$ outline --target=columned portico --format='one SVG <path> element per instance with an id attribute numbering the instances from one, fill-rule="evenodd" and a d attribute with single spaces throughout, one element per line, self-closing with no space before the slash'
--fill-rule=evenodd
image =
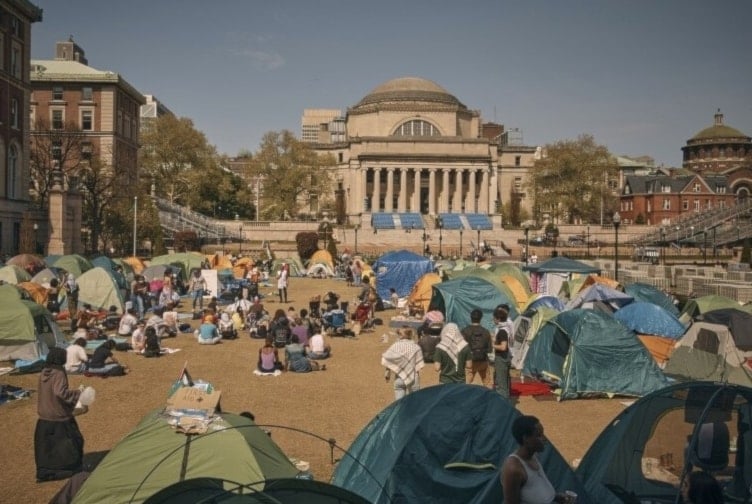
<path id="1" fill-rule="evenodd" d="M 380 199 L 381 195 L 380 191 L 381 187 L 380 168 L 374 168 L 373 186 L 372 209 L 373 212 L 377 212 L 381 211 Z"/>
<path id="2" fill-rule="evenodd" d="M 442 169 L 442 181 L 441 196 L 439 208 L 439 213 L 444 213 L 449 212 L 449 190 L 450 192 L 449 177 L 450 171 L 447 169 Z"/>
<path id="3" fill-rule="evenodd" d="M 403 166 L 400 170 L 400 190 L 398 198 L 398 212 L 406 212 L 407 204 L 407 170 Z"/>
<path id="4" fill-rule="evenodd" d="M 413 199 L 412 197 L 411 210 L 413 212 L 420 212 L 420 201 L 421 179 L 421 169 L 416 167 L 414 170 Z"/>
<path id="5" fill-rule="evenodd" d="M 385 206 L 384 208 L 386 212 L 393 212 L 394 188 L 394 168 L 387 168 L 387 181 L 385 201 Z"/>
<path id="6" fill-rule="evenodd" d="M 428 214 L 432 216 L 436 214 L 436 168 L 429 168 L 429 189 Z"/>

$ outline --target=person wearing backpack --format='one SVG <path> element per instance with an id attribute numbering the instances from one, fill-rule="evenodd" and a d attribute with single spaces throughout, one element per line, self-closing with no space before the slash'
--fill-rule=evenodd
<path id="1" fill-rule="evenodd" d="M 480 325 L 482 317 L 482 311 L 476 308 L 472 310 L 470 315 L 471 323 L 461 331 L 470 348 L 470 358 L 466 363 L 465 375 L 467 384 L 471 384 L 474 380 L 476 374 L 480 375 L 481 380 L 483 385 L 489 389 L 493 388 L 493 381 L 492 374 L 490 370 L 488 354 L 492 351 L 492 339 L 489 331 Z"/>
<path id="2" fill-rule="evenodd" d="M 513 323 L 508 319 L 509 307 L 503 304 L 495 308 L 493 314 L 496 330 L 493 346 L 495 356 L 494 361 L 494 378 L 496 391 L 504 398 L 510 399 L 511 382 L 510 371 L 511 361 L 512 357 L 510 344 L 513 333 Z"/>

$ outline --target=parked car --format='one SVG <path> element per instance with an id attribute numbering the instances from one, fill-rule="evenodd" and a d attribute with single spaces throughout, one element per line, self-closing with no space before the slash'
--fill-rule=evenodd
<path id="1" fill-rule="evenodd" d="M 567 246 L 574 247 L 578 247 L 585 246 L 586 242 L 586 238 L 580 235 L 572 235 L 574 236 L 569 236 L 567 240 Z"/>

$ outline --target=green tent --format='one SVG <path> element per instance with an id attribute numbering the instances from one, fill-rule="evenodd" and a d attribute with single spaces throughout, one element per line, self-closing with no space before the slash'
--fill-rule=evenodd
<path id="1" fill-rule="evenodd" d="M 517 302 L 513 292 L 503 281 L 501 277 L 501 273 L 480 267 L 474 267 L 448 272 L 449 279 L 455 279 L 470 276 L 482 279 L 492 284 L 507 298 L 517 307 Z"/>
<path id="2" fill-rule="evenodd" d="M 54 267 L 63 269 L 69 273 L 73 273 L 76 279 L 81 275 L 94 267 L 90 261 L 83 257 L 77 254 L 70 254 L 68 255 L 64 255 L 55 260 L 56 261 L 50 265 Z"/>
<path id="3" fill-rule="evenodd" d="M 512 364 L 515 369 L 523 369 L 525 360 L 529 347 L 538 331 L 547 321 L 557 316 L 560 312 L 555 309 L 543 305 L 529 311 L 525 311 L 518 317 L 514 321 L 514 332 L 512 344 Z"/>
<path id="4" fill-rule="evenodd" d="M 6 283 L 15 285 L 22 282 L 26 282 L 31 280 L 31 275 L 26 271 L 18 266 L 14 265 L 7 265 L 0 268 L 0 280 Z"/>
<path id="5" fill-rule="evenodd" d="M 686 324 L 700 315 L 710 311 L 726 308 L 734 308 L 739 309 L 741 305 L 739 302 L 731 298 L 719 295 L 708 295 L 688 300 L 679 317 L 680 321 Z"/>
<path id="6" fill-rule="evenodd" d="M 493 310 L 500 304 L 504 303 L 510 306 L 510 317 L 514 319 L 518 314 L 514 298 L 506 295 L 493 284 L 481 278 L 474 276 L 463 276 L 452 280 L 434 284 L 432 288 L 432 295 L 428 310 L 438 310 L 444 313 L 446 322 L 454 322 L 462 329 L 470 324 L 470 312 L 477 307 L 484 313 L 480 323 L 495 335 L 495 329 L 493 319 Z"/>
<path id="7" fill-rule="evenodd" d="M 154 494 L 178 482 L 199 478 L 223 480 L 234 483 L 228 489 L 237 487 L 238 483 L 247 484 L 252 490 L 263 491 L 266 479 L 293 478 L 298 472 L 293 464 L 269 436 L 249 419 L 238 415 L 223 413 L 216 417 L 205 434 L 187 436 L 176 432 L 168 423 L 170 418 L 163 415 L 161 410 L 155 410 L 145 416 L 136 428 L 115 446 L 100 463 L 75 496 L 73 504 L 86 504 L 143 502 Z"/>
<path id="8" fill-rule="evenodd" d="M 184 281 L 187 281 L 191 271 L 194 269 L 201 269 L 202 262 L 205 260 L 205 256 L 197 252 L 185 252 L 183 253 L 167 254 L 155 257 L 149 262 L 149 266 L 158 265 L 176 265 L 181 268 Z"/>
<path id="9" fill-rule="evenodd" d="M 29 360 L 35 360 L 47 354 L 49 347 L 64 346 L 65 342 L 64 335 L 53 319 L 50 313 L 43 307 L 31 301 L 18 299 L 14 299 L 9 295 L 0 301 L 0 361 L 20 359 Z"/>
<path id="10" fill-rule="evenodd" d="M 305 276 L 305 270 L 302 265 L 300 261 L 297 257 L 285 258 L 284 259 L 278 258 L 273 260 L 270 275 L 272 279 L 281 268 L 282 263 L 287 263 L 290 267 L 290 276 L 300 277 Z"/>
<path id="11" fill-rule="evenodd" d="M 632 396 L 641 396 L 667 386 L 669 382 L 648 351 L 633 332 L 610 316 L 599 311 L 584 309 L 573 309 L 561 313 L 546 322 L 539 330 L 530 344 L 524 363 L 523 374 L 537 378 L 542 377 L 558 382 L 561 400 L 609 394 Z"/>
<path id="12" fill-rule="evenodd" d="M 12 301 L 23 300 L 34 301 L 25 289 L 12 284 L 4 284 L 0 286 L 0 305 L 6 301 Z"/>
<path id="13" fill-rule="evenodd" d="M 530 293 L 530 286 L 528 277 L 520 268 L 513 264 L 508 262 L 503 262 L 499 263 L 494 263 L 484 268 L 497 273 L 502 276 L 510 276 L 518 280 L 528 293 Z"/>
<path id="14" fill-rule="evenodd" d="M 111 306 L 115 306 L 119 314 L 124 312 L 124 300 L 121 292 L 113 276 L 103 268 L 99 267 L 95 267 L 82 275 L 77 280 L 79 287 L 79 304 L 87 303 L 96 309 L 102 308 L 107 310 Z"/>

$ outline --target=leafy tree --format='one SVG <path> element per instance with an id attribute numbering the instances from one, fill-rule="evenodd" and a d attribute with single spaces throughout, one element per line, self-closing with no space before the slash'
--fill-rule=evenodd
<path id="1" fill-rule="evenodd" d="M 83 151 L 89 146 L 85 133 L 72 121 L 65 123 L 61 129 L 53 129 L 49 121 L 44 118 L 37 118 L 32 126 L 29 156 L 30 178 L 31 185 L 30 192 L 31 197 L 38 207 L 44 209 L 48 208 L 50 190 L 52 186 L 52 172 L 55 167 L 59 165 L 67 184 L 73 176 L 78 177 L 81 166 L 88 154 Z"/>
<path id="2" fill-rule="evenodd" d="M 295 236 L 298 254 L 304 263 L 309 260 L 318 249 L 318 233 L 314 232 L 300 232 Z"/>
<path id="3" fill-rule="evenodd" d="M 141 134 L 140 164 L 143 174 L 151 179 L 157 196 L 165 198 L 172 203 L 183 204 L 195 188 L 190 185 L 193 180 L 188 173 L 192 171 L 205 172 L 219 165 L 215 148 L 209 144 L 204 134 L 196 129 L 190 119 L 177 117 L 172 115 L 165 115 L 157 118 L 151 126 Z"/>
<path id="4" fill-rule="evenodd" d="M 251 176 L 261 176 L 263 187 L 260 197 L 260 213 L 267 219 L 284 219 L 294 217 L 313 197 L 318 198 L 320 208 L 330 204 L 332 189 L 332 179 L 329 169 L 336 164 L 332 156 L 320 156 L 307 144 L 296 139 L 292 132 L 286 130 L 281 132 L 269 132 L 264 135 L 259 149 L 250 163 Z"/>
<path id="5" fill-rule="evenodd" d="M 197 211 L 219 219 L 232 219 L 237 215 L 241 218 L 250 218 L 255 215 L 255 208 L 252 203 L 253 199 L 252 193 L 245 182 L 239 177 L 231 172 L 214 165 L 203 170 L 190 169 L 186 171 L 185 176 L 192 190 L 184 196 L 184 203 Z"/>
<path id="6" fill-rule="evenodd" d="M 536 161 L 528 186 L 535 198 L 537 207 L 551 212 L 555 220 L 562 218 L 571 223 L 583 220 L 587 222 L 597 222 L 602 208 L 614 208 L 618 196 L 614 195 L 607 182 L 617 177 L 618 165 L 606 147 L 596 144 L 593 137 L 589 135 L 582 135 L 576 140 L 566 140 L 547 145 L 544 149 L 545 155 Z"/>
<path id="7" fill-rule="evenodd" d="M 115 199 L 105 212 L 101 235 L 102 242 L 110 244 L 115 250 L 117 255 L 130 255 L 133 251 L 133 240 L 134 204 L 132 197 L 120 197 Z M 165 252 L 162 229 L 158 217 L 158 212 L 147 192 L 142 187 L 138 194 L 137 239 L 137 247 L 147 239 L 151 242 L 151 254 L 158 255 Z"/>

